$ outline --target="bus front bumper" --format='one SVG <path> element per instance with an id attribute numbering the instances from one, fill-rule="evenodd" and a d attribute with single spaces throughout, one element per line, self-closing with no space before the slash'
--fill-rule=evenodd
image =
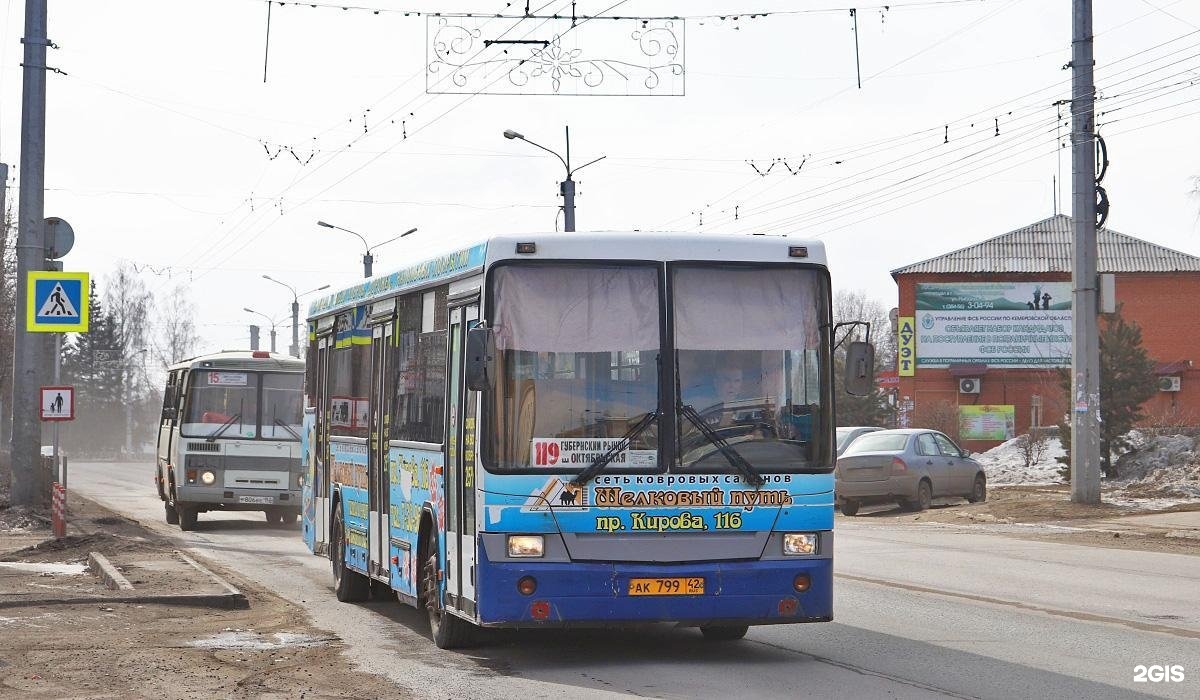
<path id="1" fill-rule="evenodd" d="M 302 494 L 300 489 L 279 490 L 271 489 L 227 489 L 217 486 L 184 485 L 176 487 L 177 496 L 176 503 L 207 510 L 260 511 L 270 508 L 293 508 L 298 510 L 302 504 Z"/>
<path id="2" fill-rule="evenodd" d="M 807 558 L 792 560 L 705 562 L 678 564 L 567 562 L 551 563 L 519 562 L 489 563 L 484 548 L 480 548 L 478 604 L 480 624 L 486 627 L 603 627 L 655 622 L 673 622 L 683 626 L 799 623 L 832 621 L 832 558 Z M 703 595 L 630 595 L 631 579 L 694 578 L 704 578 Z M 518 581 L 527 576 L 535 578 L 536 590 L 528 597 L 518 591 Z M 796 580 L 800 574 L 808 575 L 808 590 L 797 591 Z"/>

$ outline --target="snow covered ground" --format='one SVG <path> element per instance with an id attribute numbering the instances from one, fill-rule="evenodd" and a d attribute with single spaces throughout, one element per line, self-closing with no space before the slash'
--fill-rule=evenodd
<path id="1" fill-rule="evenodd" d="M 1063 466 L 1055 459 L 1065 454 L 1060 441 L 1057 437 L 1048 437 L 1040 459 L 1026 466 L 1021 444 L 1023 437 L 1019 437 L 1007 441 L 992 449 L 973 456 L 983 466 L 989 483 L 995 485 L 1038 485 L 1063 483 L 1058 470 Z"/>
<path id="2" fill-rule="evenodd" d="M 1121 478 L 1111 481 L 1105 479 L 1102 485 L 1106 499 L 1115 504 L 1157 509 L 1200 500 L 1200 440 L 1184 435 L 1149 436 L 1133 431 L 1128 437 L 1135 447 L 1118 458 L 1117 465 Z M 1042 485 L 1064 483 L 1059 471 L 1062 465 L 1055 460 L 1065 453 L 1057 436 L 1048 438 L 1040 457 L 1026 466 L 1020 437 L 1006 442 L 992 449 L 974 456 L 984 467 L 989 483 L 995 485 Z"/>

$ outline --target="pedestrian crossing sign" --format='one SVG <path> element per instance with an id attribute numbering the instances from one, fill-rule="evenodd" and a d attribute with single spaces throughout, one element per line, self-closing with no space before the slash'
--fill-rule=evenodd
<path id="1" fill-rule="evenodd" d="M 88 331 L 89 307 L 88 301 L 89 283 L 89 272 L 30 271 L 27 280 L 27 332 L 72 332 L 83 333 Z"/>

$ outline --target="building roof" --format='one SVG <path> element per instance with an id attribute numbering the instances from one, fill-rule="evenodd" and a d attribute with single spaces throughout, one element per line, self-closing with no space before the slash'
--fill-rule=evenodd
<path id="1" fill-rule="evenodd" d="M 1023 273 L 1072 272 L 1072 217 L 1060 214 L 1030 225 L 942 255 L 892 270 L 892 276 L 919 273 Z M 1200 272 L 1200 258 L 1104 228 L 1098 230 L 1098 273 L 1133 272 Z"/>

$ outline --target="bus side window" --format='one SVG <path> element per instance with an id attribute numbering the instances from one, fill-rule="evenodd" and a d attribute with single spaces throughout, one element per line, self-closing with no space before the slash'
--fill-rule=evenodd
<path id="1" fill-rule="evenodd" d="M 176 417 L 169 412 L 174 411 L 176 400 L 176 395 L 178 391 L 178 377 L 179 371 L 169 373 L 166 387 L 164 391 L 164 396 L 162 410 L 162 421 L 173 421 Z"/>
<path id="2" fill-rule="evenodd" d="M 190 373 L 186 370 L 181 370 L 178 375 L 176 386 L 176 398 L 175 402 L 176 416 L 174 423 L 177 425 L 183 422 L 184 418 L 182 414 L 186 398 L 186 389 Z"/>

